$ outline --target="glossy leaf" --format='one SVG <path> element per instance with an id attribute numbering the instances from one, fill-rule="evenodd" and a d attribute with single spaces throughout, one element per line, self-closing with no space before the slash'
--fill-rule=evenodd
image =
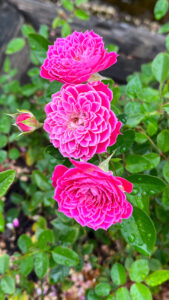
<path id="1" fill-rule="evenodd" d="M 111 271 L 111 277 L 114 284 L 118 286 L 121 285 L 125 284 L 126 280 L 127 277 L 126 272 L 124 268 L 121 264 L 117 263 L 116 263 L 112 266 Z"/>
<path id="2" fill-rule="evenodd" d="M 32 242 L 30 237 L 28 235 L 24 234 L 20 236 L 17 242 L 18 246 L 23 253 L 27 253 L 31 247 L 32 246 Z"/>
<path id="3" fill-rule="evenodd" d="M 169 6 L 169 4 L 167 0 L 158 0 L 155 5 L 154 10 L 155 19 L 158 20 L 159 20 L 167 13 Z"/>
<path id="4" fill-rule="evenodd" d="M 158 134 L 157 139 L 157 144 L 161 151 L 164 152 L 164 153 L 169 151 L 169 130 L 165 129 L 163 130 Z"/>
<path id="5" fill-rule="evenodd" d="M 2 254 L 0 257 L 0 274 L 3 274 L 8 270 L 9 266 L 10 259 L 8 255 L 6 254 Z"/>
<path id="6" fill-rule="evenodd" d="M 96 295 L 101 296 L 108 296 L 110 291 L 111 291 L 111 287 L 110 284 L 106 283 L 100 283 L 95 286 L 95 291 Z"/>
<path id="7" fill-rule="evenodd" d="M 127 288 L 126 287 L 122 287 L 118 289 L 117 288 L 116 296 L 116 300 L 123 300 L 121 299 L 127 300 L 131 300 L 130 294 Z"/>
<path id="8" fill-rule="evenodd" d="M 163 191 L 166 185 L 165 184 L 160 178 L 154 176 L 148 175 L 139 175 L 135 174 L 137 175 L 132 175 L 126 178 L 128 180 L 133 183 L 133 193 L 132 191 L 131 195 L 140 195 L 144 193 L 144 195 L 149 195 L 151 196 L 159 193 Z"/>
<path id="9" fill-rule="evenodd" d="M 128 219 L 122 221 L 121 230 L 123 236 L 127 243 L 128 243 L 132 246 L 139 252 L 146 255 L 150 255 L 153 251 L 156 240 L 156 233 L 154 225 L 152 221 L 148 215 L 143 212 L 143 211 L 136 207 L 134 207 L 132 216 Z"/>
<path id="10" fill-rule="evenodd" d="M 40 278 L 43 278 L 46 274 L 48 269 L 49 263 L 48 255 L 44 252 L 43 252 L 36 254 L 34 264 L 35 271 L 36 275 Z"/>
<path id="11" fill-rule="evenodd" d="M 169 54 L 165 53 L 159 53 L 155 58 L 152 63 L 152 71 L 154 75 L 157 80 L 157 81 L 162 82 L 168 78 L 169 70 Z"/>
<path id="12" fill-rule="evenodd" d="M 0 197 L 4 196 L 10 186 L 14 180 L 15 176 L 15 172 L 16 174 L 15 170 L 6 170 L 8 171 L 0 172 Z"/>
<path id="13" fill-rule="evenodd" d="M 0 286 L 2 291 L 6 294 L 13 294 L 15 290 L 15 282 L 13 278 L 11 276 L 7 275 L 3 277 L 0 282 Z"/>
<path id="14" fill-rule="evenodd" d="M 133 300 L 152 300 L 152 296 L 150 290 L 144 285 L 140 283 L 137 283 L 132 285 L 130 291 L 132 299 Z"/>
<path id="15" fill-rule="evenodd" d="M 159 285 L 168 280 L 169 280 L 169 270 L 158 270 L 146 277 L 145 281 L 147 285 L 152 286 L 152 287 L 155 286 Z"/>
<path id="16" fill-rule="evenodd" d="M 25 40 L 22 38 L 15 38 L 11 40 L 8 44 L 6 50 L 6 54 L 10 55 L 21 50 L 22 50 L 22 49 L 25 45 Z"/>
<path id="17" fill-rule="evenodd" d="M 138 259 L 137 261 L 133 262 L 129 270 L 129 275 L 131 280 L 137 282 L 142 282 L 148 274 L 149 272 L 149 268 L 148 261 L 144 259 Z"/>
<path id="18" fill-rule="evenodd" d="M 65 247 L 57 246 L 59 247 L 54 248 L 53 252 L 52 250 L 52 255 L 55 262 L 61 265 L 72 267 L 70 266 L 76 266 L 79 262 L 79 258 L 77 254 L 77 253 L 70 249 Z"/>
<path id="19" fill-rule="evenodd" d="M 20 270 L 22 275 L 26 276 L 29 275 L 32 270 L 34 265 L 33 262 L 33 256 L 29 256 L 25 257 L 22 261 L 20 265 Z"/>
<path id="20" fill-rule="evenodd" d="M 29 44 L 36 58 L 39 62 L 39 63 L 43 63 L 46 57 L 46 55 L 50 42 L 42 36 L 38 34 L 34 33 L 30 34 L 29 34 L 28 38 Z"/>

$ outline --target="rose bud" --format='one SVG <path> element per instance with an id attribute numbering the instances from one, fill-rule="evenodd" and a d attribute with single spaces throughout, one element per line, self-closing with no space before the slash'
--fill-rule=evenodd
<path id="1" fill-rule="evenodd" d="M 24 110 L 18 110 L 18 113 L 11 115 L 9 115 L 15 119 L 15 124 L 12 124 L 16 126 L 17 126 L 20 131 L 23 132 L 20 134 L 27 134 L 31 133 L 37 129 L 41 127 L 42 127 L 43 124 L 39 123 L 35 117 L 30 111 Z"/>

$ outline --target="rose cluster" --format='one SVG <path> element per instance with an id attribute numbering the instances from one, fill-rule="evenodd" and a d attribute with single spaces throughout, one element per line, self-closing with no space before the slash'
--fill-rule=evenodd
<path id="1" fill-rule="evenodd" d="M 87 162 L 90 159 L 97 153 L 101 153 L 106 152 L 108 147 L 116 143 L 116 139 L 120 133 L 121 123 L 111 109 L 111 103 L 113 96 L 112 92 L 108 87 L 100 81 L 92 82 L 91 77 L 92 75 L 113 65 L 117 60 L 118 55 L 114 52 L 108 53 L 104 46 L 102 38 L 92 31 L 76 32 L 65 38 L 58 38 L 54 43 L 54 45 L 50 45 L 47 53 L 47 57 L 42 65 L 40 75 L 45 78 L 51 81 L 55 80 L 64 83 L 61 90 L 52 95 L 52 101 L 45 106 L 46 118 L 44 125 L 44 130 L 48 133 L 50 140 L 54 147 L 58 148 L 62 155 L 69 158 L 76 168 L 69 169 L 62 165 L 56 166 L 52 178 L 52 182 L 55 189 L 54 199 L 58 202 L 59 210 L 69 217 L 73 218 L 83 226 L 87 226 L 96 230 L 100 228 L 107 230 L 113 224 L 131 216 L 132 212 L 132 207 L 126 198 L 125 192 L 130 193 L 132 190 L 132 184 L 123 178 L 113 176 L 113 172 L 105 172 L 100 168 Z M 80 161 L 71 160 L 72 158 L 82 160 Z"/>

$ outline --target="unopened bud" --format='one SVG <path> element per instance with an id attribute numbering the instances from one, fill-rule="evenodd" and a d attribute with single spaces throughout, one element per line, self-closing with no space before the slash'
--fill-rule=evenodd
<path id="1" fill-rule="evenodd" d="M 18 129 L 23 133 L 21 134 L 26 134 L 31 133 L 37 129 L 41 127 L 42 127 L 43 124 L 39 123 L 36 119 L 34 115 L 29 111 L 25 110 L 18 110 L 18 113 L 11 115 L 13 114 L 9 115 L 15 119 L 15 121 L 14 125 L 18 127 Z"/>

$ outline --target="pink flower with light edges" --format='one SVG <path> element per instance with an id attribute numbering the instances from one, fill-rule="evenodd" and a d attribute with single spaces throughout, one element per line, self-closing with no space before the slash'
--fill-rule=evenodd
<path id="1" fill-rule="evenodd" d="M 106 49 L 104 49 L 104 45 L 102 37 L 92 31 L 88 32 L 89 31 L 83 32 L 85 33 L 75 31 L 70 35 L 65 38 L 57 38 L 53 45 L 50 45 L 48 49 L 47 56 L 41 68 L 41 72 L 40 73 L 41 77 L 48 79 L 51 81 L 55 80 L 59 81 L 63 83 L 74 83 L 72 84 L 82 83 L 88 80 L 92 74 L 108 68 L 117 62 L 117 53 L 113 52 L 108 53 Z"/>
<path id="2" fill-rule="evenodd" d="M 130 217 L 132 213 L 132 205 L 127 201 L 125 193 L 126 192 L 131 194 L 133 186 L 130 182 L 123 178 L 113 176 L 112 172 L 105 172 L 98 167 L 89 163 L 70 160 L 76 168 L 69 169 L 62 165 L 56 166 L 52 177 L 52 183 L 55 189 L 54 198 L 58 203 L 59 208 L 58 210 L 67 216 L 76 220 L 82 226 L 87 226 L 96 230 L 100 228 L 107 230 L 112 225 Z"/>
<path id="3" fill-rule="evenodd" d="M 120 132 L 121 124 L 117 119 L 115 115 L 110 108 L 110 103 L 113 97 L 112 92 L 107 86 L 100 82 L 92 83 L 73 85 L 64 85 L 58 93 L 52 95 L 52 101 L 46 105 L 45 110 L 47 117 L 44 123 L 44 129 L 48 132 L 50 140 L 54 147 L 58 148 L 64 157 L 72 157 L 76 159 L 80 158 L 85 160 L 89 159 L 97 153 L 101 153 L 107 151 L 107 147 L 114 144 Z"/>

